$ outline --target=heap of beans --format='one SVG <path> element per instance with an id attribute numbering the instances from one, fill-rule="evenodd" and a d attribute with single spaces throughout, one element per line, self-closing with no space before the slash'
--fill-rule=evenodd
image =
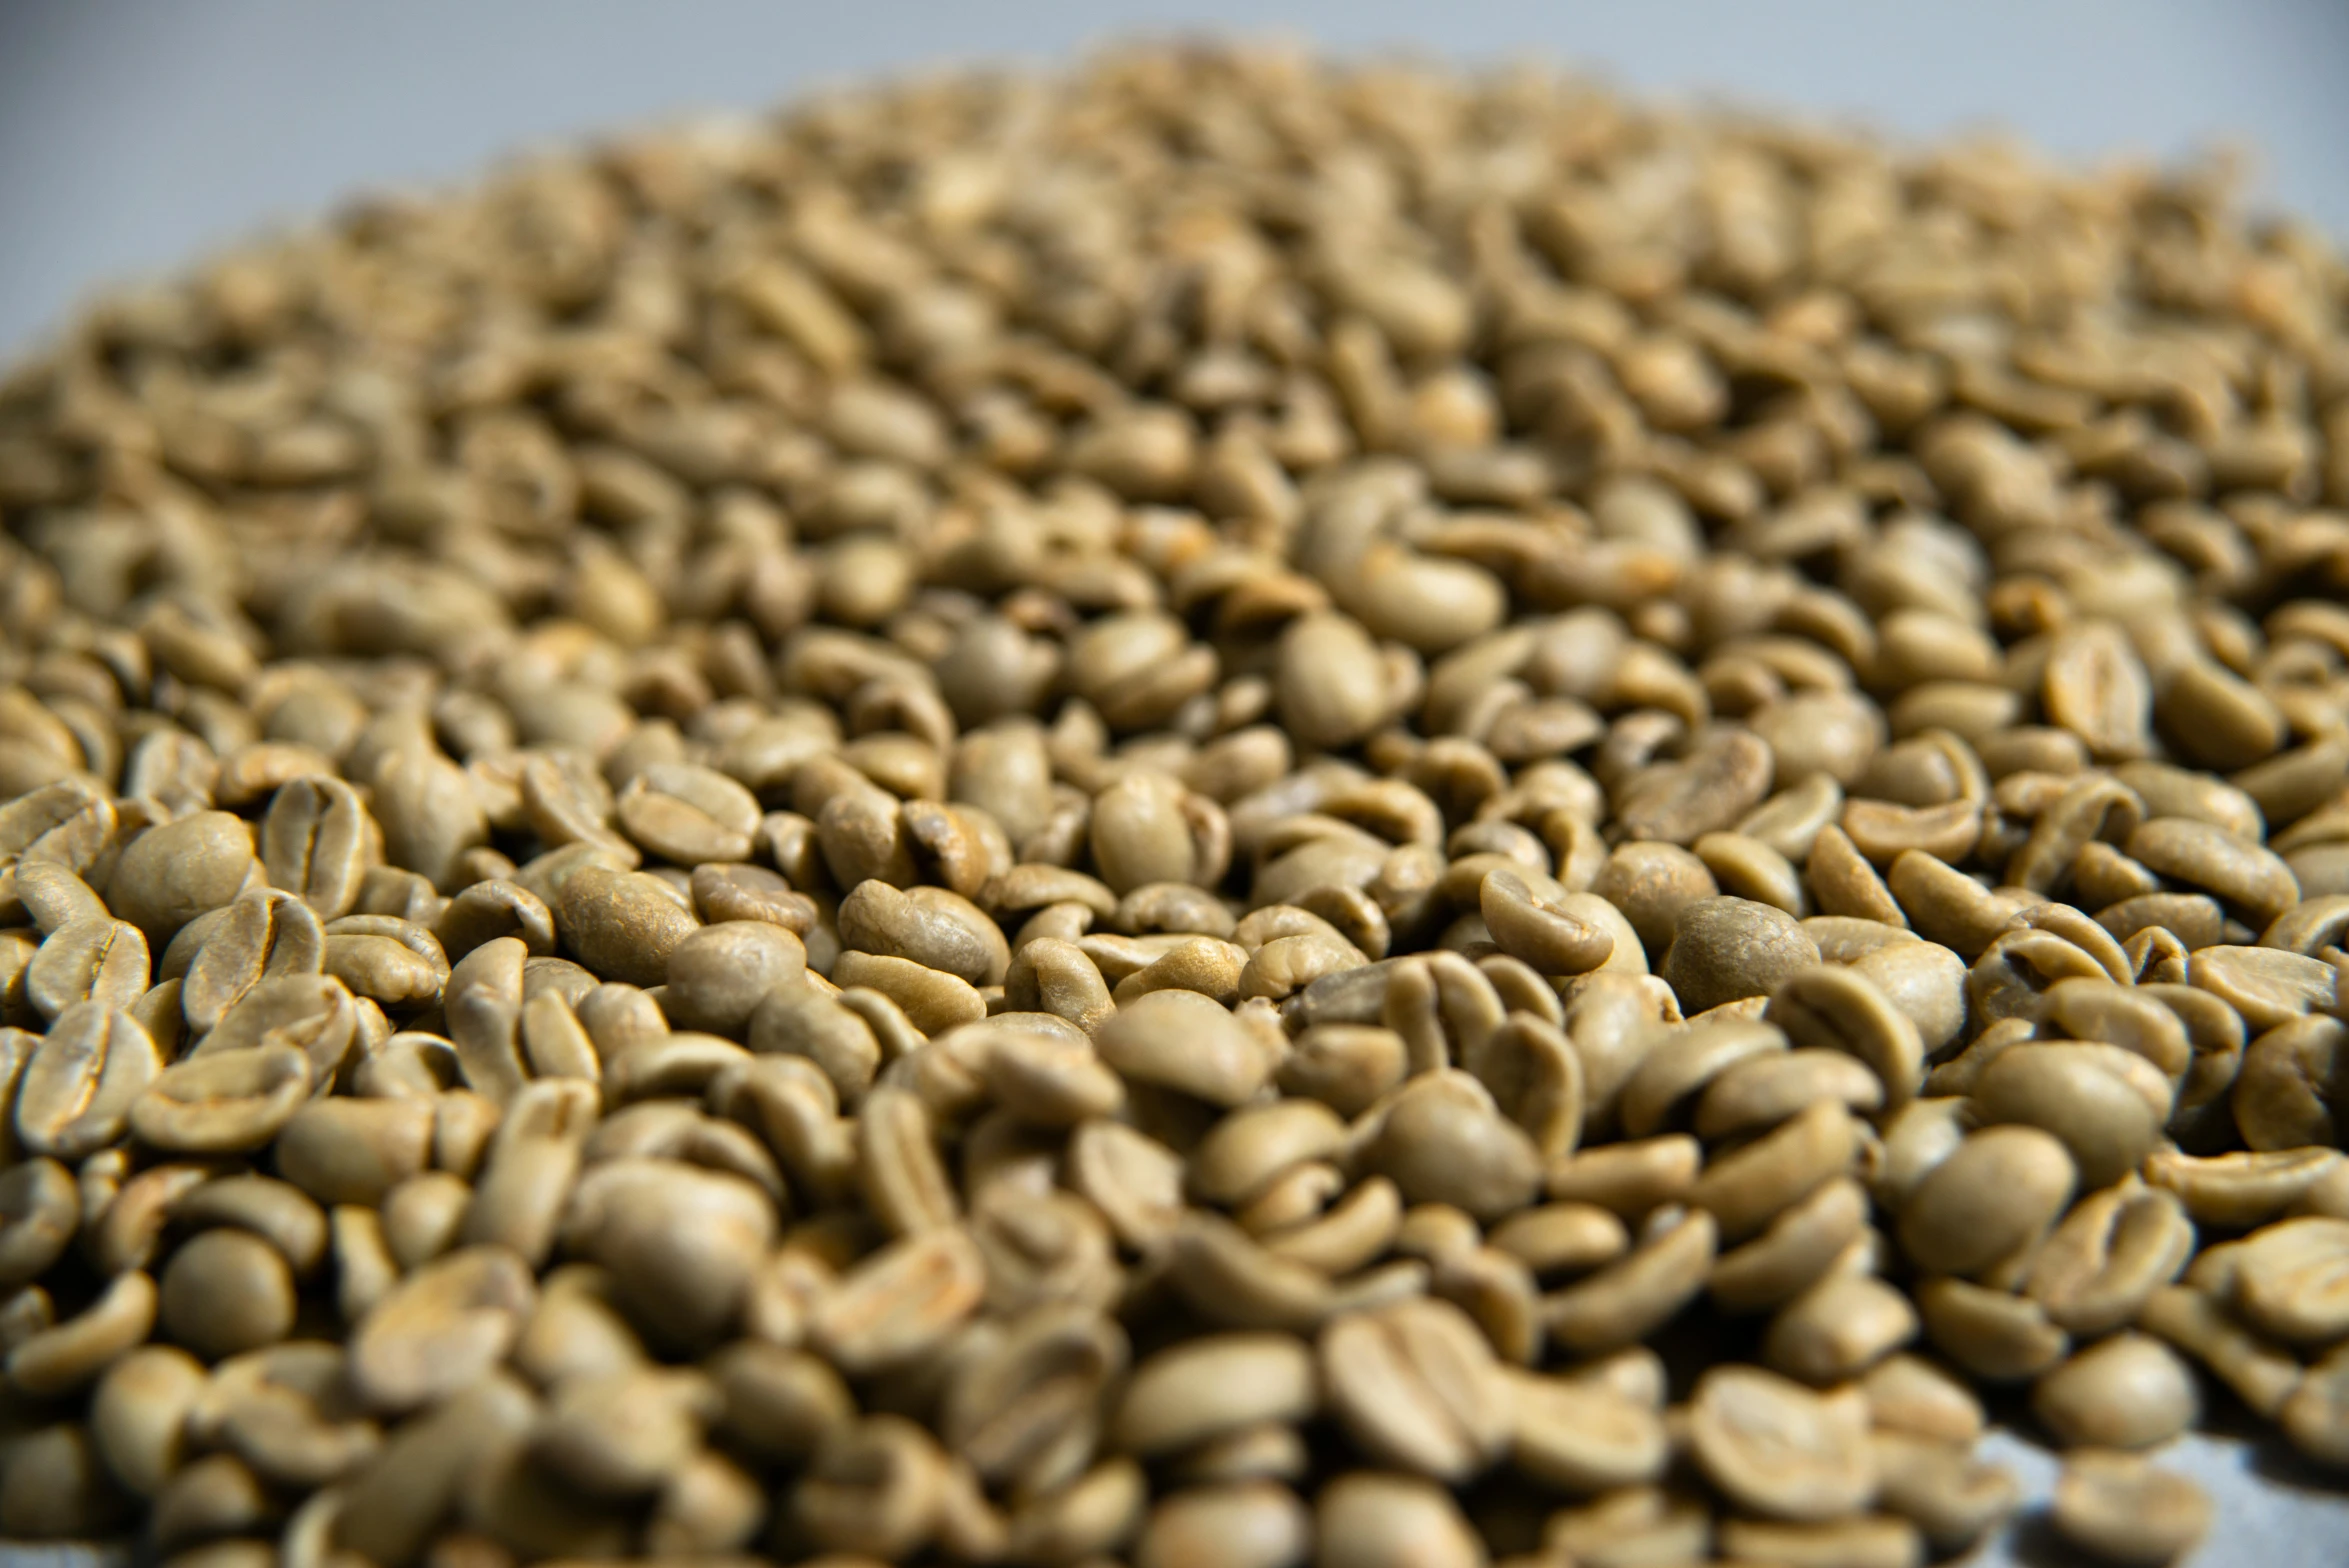
<path id="1" fill-rule="evenodd" d="M 2318 1464 L 2349 1466 L 2349 1024 L 2349 433 L 2349 269 L 2304 227 L 2242 220 L 2216 173 L 2063 173 L 1990 145 L 1912 153 L 1789 126 L 1644 109 L 1577 82 L 1154 47 L 1047 80 L 972 74 L 812 102 L 772 121 L 624 140 L 433 200 L 386 199 L 89 311 L 0 391 L 0 1535 L 139 1539 L 169 1565 L 496 1568 L 542 1557 L 1178 1568 L 1611 1568 L 1712 1559 L 1897 1568 L 1964 1550 L 2026 1504 L 2014 1476 L 1975 1453 L 1987 1390 L 2069 1456 L 2053 1524 L 2115 1562 L 2161 1562 L 2210 1527 L 2203 1494 L 2142 1457 L 2221 1404 L 2245 1406 Z"/>

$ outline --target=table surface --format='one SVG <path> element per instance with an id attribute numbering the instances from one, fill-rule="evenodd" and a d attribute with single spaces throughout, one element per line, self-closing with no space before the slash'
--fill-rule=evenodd
<path id="1" fill-rule="evenodd" d="M 1272 29 L 1346 51 L 1393 47 L 1482 61 L 1533 54 L 1592 67 L 1641 91 L 1713 95 L 1926 137 L 1996 122 L 2067 159 L 2145 152 L 2174 157 L 2228 137 L 2255 148 L 2262 195 L 2349 235 L 2349 100 L 2339 69 L 2349 58 L 2349 4 L 2334 0 L 1812 0 L 1762 7 L 1739 0 L 1650 0 L 1633 7 L 1549 0 L 1451 0 L 1435 9 L 1389 0 L 1060 0 L 1056 3 L 908 0 L 877 6 L 709 0 L 673 7 L 596 1 L 406 0 L 400 6 L 319 6 L 304 0 L 116 0 L 108 5 L 0 4 L 0 357 L 31 343 L 103 280 L 167 269 L 253 230 L 319 210 L 354 190 L 457 180 L 520 147 L 616 126 L 770 104 L 812 84 L 951 60 L 1058 59 L 1133 30 Z M 2333 1568 L 2349 1563 L 2349 1495 L 2311 1476 L 2273 1445 L 2195 1435 L 2166 1456 L 2210 1487 L 2218 1506 L 2208 1564 Z M 2050 1567 L 2075 1560 L 2030 1516 L 1978 1562 Z M 2035 1503 L 2043 1503 L 2055 1466 L 2043 1449 L 2000 1435 L 1991 1449 L 2017 1466 Z M 0 1568 L 91 1562 L 91 1554 L 0 1544 Z"/>

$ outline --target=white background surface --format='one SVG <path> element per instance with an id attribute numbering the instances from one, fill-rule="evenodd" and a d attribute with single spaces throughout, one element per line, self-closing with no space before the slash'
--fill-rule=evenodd
<path id="1" fill-rule="evenodd" d="M 762 106 L 810 84 L 953 60 L 1059 58 L 1136 29 L 1275 29 L 1343 50 L 1396 46 L 1478 61 L 1531 53 L 1587 65 L 1650 92 L 1711 94 L 1923 136 L 1999 123 L 2068 158 L 2148 151 L 2173 157 L 2228 136 L 2258 150 L 2262 193 L 2349 237 L 2349 0 L 1826 0 L 1782 5 L 1694 0 L 1599 5 L 1516 0 L 1133 3 L 955 3 L 951 0 L 521 4 L 498 0 L 0 0 L 0 354 L 27 345 L 104 279 L 165 269 L 271 222 L 312 212 L 356 189 L 458 179 L 504 152 L 555 137 L 706 109 Z M 2203 1564 L 2287 1568 L 2349 1566 L 2349 1496 L 2310 1488 L 2289 1461 L 2199 1439 L 2172 1456 L 2212 1484 L 2221 1515 Z M 2051 1566 L 2071 1560 L 2029 1527 L 1999 1561 Z M 2043 1499 L 2053 1468 L 2042 1454 L 2008 1443 L 2035 1496 Z"/>

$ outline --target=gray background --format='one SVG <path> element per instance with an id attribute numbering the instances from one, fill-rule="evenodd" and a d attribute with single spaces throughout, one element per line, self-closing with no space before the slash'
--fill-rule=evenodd
<path id="1" fill-rule="evenodd" d="M 102 280 L 166 266 L 273 220 L 314 210 L 355 187 L 451 179 L 530 141 L 708 107 L 760 105 L 805 84 L 950 58 L 1062 56 L 1125 30 L 1182 27 L 1282 29 L 1346 50 L 1399 44 L 1484 60 L 1530 50 L 1593 64 L 1642 89 L 1706 91 L 1925 134 L 1996 121 L 2070 157 L 2139 150 L 2175 154 L 2227 134 L 2263 149 L 2268 193 L 2349 235 L 2349 0 L 1661 0 L 1605 5 L 1558 0 L 1193 0 L 1189 5 L 1130 0 L 828 0 L 824 3 L 404 0 L 0 0 L 0 353 L 20 348 Z"/>
<path id="2" fill-rule="evenodd" d="M 1132 30 L 1274 29 L 1344 50 L 1397 46 L 1484 61 L 1531 52 L 1586 64 L 1642 90 L 1727 97 L 1924 136 L 1998 123 L 2065 157 L 2188 153 L 2224 138 L 2255 148 L 2263 199 L 2310 214 L 2338 239 L 2349 221 L 2349 0 L 1826 0 L 1776 5 L 1700 0 L 1601 5 L 1510 0 L 1135 3 L 1131 0 L 1037 0 L 1017 5 L 894 0 L 509 3 L 505 0 L 0 0 L 0 354 L 24 348 L 102 281 L 162 269 L 270 223 L 314 211 L 357 188 L 454 180 L 505 152 L 567 134 L 709 109 L 761 106 L 808 84 L 951 60 L 1062 57 Z M 2278 1568 L 2349 1563 L 2349 1502 L 2273 1456 L 2197 1439 L 2175 1457 L 2211 1482 L 2222 1512 L 2206 1562 Z M 2067 1559 L 2028 1527 L 2002 1560 L 2051 1565 Z M 2009 1439 L 2000 1444 L 2043 1497 L 2053 1466 Z M 0 1547 L 0 1563 L 39 1559 Z"/>

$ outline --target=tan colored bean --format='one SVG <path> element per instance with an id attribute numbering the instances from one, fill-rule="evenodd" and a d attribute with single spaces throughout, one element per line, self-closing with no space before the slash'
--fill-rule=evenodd
<path id="1" fill-rule="evenodd" d="M 200 1031 L 211 1031 L 258 985 L 266 981 L 321 973 L 327 939 L 316 914 L 305 904 L 272 890 L 243 895 L 221 911 L 200 918 L 186 930 L 209 926 L 186 973 L 182 1006 L 189 1025 Z"/>
<path id="2" fill-rule="evenodd" d="M 2330 1017 L 2304 1016 L 2281 1023 L 2257 1036 L 2246 1050 L 2228 1097 L 2233 1119 L 2245 1142 L 2259 1152 L 2326 1146 L 2333 1143 L 2336 1117 L 2330 1100 L 2341 1050 L 2349 1041 L 2349 1027 Z"/>
<path id="3" fill-rule="evenodd" d="M 1773 768 L 1771 748 L 1759 737 L 1744 731 L 1728 731 L 1682 760 L 1650 768 L 1619 791 L 1615 806 L 1627 837 L 1687 845 L 1704 833 L 1729 827 L 1765 797 Z"/>
<path id="4" fill-rule="evenodd" d="M 1783 1304 L 1835 1270 L 1855 1246 L 1865 1246 L 1868 1199 L 1858 1183 L 1842 1178 L 1822 1185 L 1808 1198 L 1783 1210 L 1760 1235 L 1721 1254 L 1713 1266 L 1707 1286 L 1716 1307 L 1729 1312 L 1761 1311 Z"/>
<path id="5" fill-rule="evenodd" d="M 1120 1017 L 1133 1010 L 1117 1008 L 1102 975 L 1092 959 L 1074 943 L 1050 936 L 1024 940 L 1014 953 L 1006 974 L 1004 991 L 1006 1002 L 1019 1011 L 1055 1014 L 1089 1033 L 1100 1030 L 1116 1010 Z"/>
<path id="6" fill-rule="evenodd" d="M 2164 1442 L 2186 1429 L 2199 1415 L 2199 1397 L 2189 1369 L 2162 1340 L 2140 1333 L 2120 1333 L 2099 1341 L 2038 1377 L 2032 1391 L 2032 1409 L 2038 1420 L 2066 1446 L 2142 1449 Z"/>
<path id="7" fill-rule="evenodd" d="M 31 1335 L 8 1350 L 4 1366 L 9 1383 L 24 1394 L 39 1398 L 53 1398 L 84 1389 L 149 1336 L 157 1317 L 157 1289 L 151 1276 L 132 1270 L 116 1276 L 87 1308 L 77 1315 Z"/>
<path id="8" fill-rule="evenodd" d="M 1723 897 L 1699 900 L 1681 909 L 1672 946 L 1660 972 L 1690 1015 L 1743 997 L 1768 995 L 1792 973 L 1818 961 L 1818 950 L 1795 918 L 1784 911 L 1744 899 Z"/>
<path id="9" fill-rule="evenodd" d="M 528 1270 L 517 1256 L 498 1248 L 471 1248 L 447 1255 L 402 1280 L 355 1325 L 350 1350 L 350 1377 L 360 1396 L 385 1410 L 408 1410 L 464 1389 L 506 1355 L 536 1295 Z"/>
<path id="10" fill-rule="evenodd" d="M 1972 1097 L 1973 1112 L 1987 1123 L 2035 1126 L 2054 1135 L 2070 1155 L 2081 1184 L 2091 1189 L 2104 1187 L 2136 1168 L 2157 1144 L 2169 1099 L 2166 1083 L 2158 1091 L 2158 1108 L 2091 1046 L 2021 1044 L 1997 1056 L 1976 1080 Z"/>
<path id="11" fill-rule="evenodd" d="M 1340 1315 L 1322 1329 L 1317 1357 L 1331 1410 L 1353 1444 L 1376 1461 L 1455 1483 L 1493 1463 L 1510 1439 L 1509 1391 L 1487 1342 L 1468 1317 L 1445 1302 L 1406 1301 L 1380 1311 Z"/>
<path id="12" fill-rule="evenodd" d="M 2301 1382 L 2301 1363 L 2288 1351 L 2250 1329 L 2203 1293 L 2182 1284 L 2156 1290 L 2139 1315 L 2139 1326 L 2201 1362 L 2253 1410 L 2273 1419 Z"/>
<path id="13" fill-rule="evenodd" d="M 1304 1504 L 1286 1486 L 1264 1480 L 1190 1487 L 1167 1495 L 1150 1510 L 1134 1545 L 1135 1568 L 1188 1568 L 1192 1564 L 1223 1563 L 1235 1568 L 1303 1568 L 1312 1546 L 1313 1521 Z"/>
<path id="14" fill-rule="evenodd" d="M 557 929 L 564 946 L 600 975 L 644 986 L 658 985 L 666 981 L 668 956 L 699 927 L 693 915 L 654 878 L 641 873 L 619 872 L 593 865 L 582 868 L 565 882 L 555 911 Z"/>
<path id="15" fill-rule="evenodd" d="M 1271 1334 L 1227 1334 L 1197 1338 L 1143 1361 L 1125 1389 L 1111 1427 L 1112 1438 L 1123 1450 L 1145 1458 L 1180 1451 L 1263 1422 L 1293 1422 L 1307 1419 L 1319 1408 L 1320 1394 L 1311 1348 L 1293 1337 Z"/>
<path id="16" fill-rule="evenodd" d="M 1818 1386 L 1833 1386 L 1865 1372 L 1867 1368 L 1912 1340 L 1918 1332 L 1918 1317 L 1905 1295 L 1881 1281 L 1870 1277 L 1829 1275 L 1778 1310 L 1765 1333 L 1761 1358 L 1771 1369 Z"/>
<path id="17" fill-rule="evenodd" d="M 152 1039 L 126 1014 L 94 1001 L 74 1004 L 59 1015 L 23 1067 L 15 1095 L 14 1128 L 18 1143 L 26 1152 L 76 1160 L 118 1141 L 127 1127 L 131 1107 L 160 1073 L 162 1065 Z"/>
<path id="18" fill-rule="evenodd" d="M 1315 1562 L 1319 1567 L 1402 1568 L 1406 1564 L 1423 1564 L 1430 1568 L 1470 1568 L 1484 1560 L 1484 1549 L 1453 1498 L 1440 1487 L 1403 1477 L 1359 1472 L 1333 1479 L 1320 1493 L 1315 1511 Z"/>
<path id="19" fill-rule="evenodd" d="M 2278 1421 L 2286 1436 L 2303 1455 L 2336 1470 L 2349 1462 L 2349 1388 L 2344 1387 L 2344 1371 L 2349 1362 L 2337 1348 L 2303 1374 L 2278 1413 Z"/>
<path id="20" fill-rule="evenodd" d="M 2160 1150 L 2147 1158 L 2144 1177 L 2151 1186 L 2174 1193 L 2194 1222 L 2228 1229 L 2249 1229 L 2277 1217 L 2344 1162 L 2336 1149 L 2304 1148 L 2268 1151 L 2239 1151 L 2199 1158 L 2174 1150 Z"/>
<path id="21" fill-rule="evenodd" d="M 955 1229 L 940 1229 L 909 1237 L 873 1255 L 820 1301 L 809 1325 L 812 1338 L 836 1364 L 853 1373 L 900 1364 L 935 1346 L 977 1308 L 985 1286 L 985 1262 L 968 1236 Z"/>
<path id="22" fill-rule="evenodd" d="M 2325 1217 L 2288 1219 L 2262 1228 L 2247 1239 L 2237 1255 L 2232 1297 L 2252 1325 L 2287 1341 L 2330 1344 L 2349 1334 L 2349 1277 L 2342 1268 L 2349 1260 L 2349 1221 Z"/>
<path id="23" fill-rule="evenodd" d="M 290 780 L 277 790 L 261 823 L 258 849 L 271 886 L 295 896 L 323 922 L 351 913 L 358 901 L 363 873 L 383 855 L 383 834 L 351 785 L 325 774 L 311 774 Z"/>
<path id="24" fill-rule="evenodd" d="M 203 1388 L 207 1374 L 201 1364 L 181 1349 L 151 1344 L 132 1351 L 109 1366 L 92 1395 L 90 1421 L 92 1438 L 109 1469 L 133 1495 L 152 1499 L 190 1457 L 186 1421 Z"/>
<path id="25" fill-rule="evenodd" d="M 2127 839 L 2127 854 L 2156 872 L 2212 894 L 2250 915 L 2262 926 L 2300 900 L 2298 881 L 2281 858 L 2251 839 L 2205 823 L 2181 818 L 2155 817 L 2134 830 Z"/>
<path id="26" fill-rule="evenodd" d="M 293 1114 L 278 1135 L 276 1157 L 280 1174 L 323 1204 L 375 1204 L 400 1181 L 424 1169 L 430 1160 L 434 1133 L 433 1107 L 427 1101 L 408 1099 L 365 1100 L 332 1098 L 313 1101 Z"/>
<path id="27" fill-rule="evenodd" d="M 1831 1519 L 1866 1507 L 1879 1485 L 1874 1455 L 1867 1439 L 1864 1403 L 1822 1396 L 1774 1374 L 1750 1367 L 1726 1366 L 1709 1371 L 1698 1384 L 1689 1414 L 1688 1435 L 1692 1453 L 1708 1478 L 1738 1504 L 1768 1516 L 1798 1521 Z"/>
<path id="28" fill-rule="evenodd" d="M 788 1505 L 798 1528 L 824 1549 L 894 1560 L 918 1551 L 937 1528 L 947 1482 L 947 1459 L 923 1429 L 899 1417 L 877 1414 L 826 1438 L 792 1490 Z"/>
<path id="29" fill-rule="evenodd" d="M 1832 1562 L 1858 1568 L 1894 1568 L 1922 1561 L 1926 1551 L 1917 1526 L 1905 1518 L 1871 1515 L 1830 1522 L 1792 1523 L 1738 1519 L 1725 1521 L 1719 1532 L 1721 1550 L 1736 1554 L 1737 1560 L 1789 1563 Z"/>
<path id="30" fill-rule="evenodd" d="M 1982 1434 L 1987 1420 L 1980 1401 L 1963 1384 L 1935 1363 L 1904 1353 L 1884 1358 L 1861 1377 L 1860 1384 L 1869 1405 L 1871 1421 L 1879 1432 L 1897 1431 L 1951 1446 L 1970 1447 Z"/>
<path id="31" fill-rule="evenodd" d="M 1101 1029 L 1095 1043 L 1105 1062 L 1130 1080 L 1162 1085 L 1224 1107 L 1241 1103 L 1263 1085 L 1276 1063 L 1263 1041 L 1230 1012 L 1204 996 L 1184 991 L 1153 992 L 1120 1009 Z"/>
<path id="32" fill-rule="evenodd" d="M 137 927 L 103 916 L 61 924 L 43 940 L 21 976 L 25 999 L 43 1019 L 53 1020 L 68 1008 L 84 1001 L 119 1010 L 131 1006 L 149 986 L 148 943 Z"/>
<path id="33" fill-rule="evenodd" d="M 2057 1483 L 2051 1516 L 2057 1532 L 2066 1540 L 2106 1562 L 2152 1568 L 2190 1554 L 2208 1532 L 2213 1508 L 2200 1487 L 2186 1478 L 2152 1466 L 2137 1456 L 2086 1449 L 2068 1455 Z"/>
<path id="34" fill-rule="evenodd" d="M 1541 1160 L 1531 1137 L 1499 1115 L 1488 1092 L 1477 1081 L 1462 1073 L 1448 1072 L 1410 1080 L 1376 1119 L 1376 1130 L 1361 1150 L 1362 1167 L 1394 1180 L 1407 1200 L 1453 1203 L 1480 1217 L 1497 1219 L 1529 1203 L 1541 1180 Z"/>
<path id="35" fill-rule="evenodd" d="M 1512 1389 L 1511 1464 L 1528 1477 L 1544 1485 L 1579 1495 L 1655 1481 L 1662 1475 L 1670 1454 L 1664 1421 L 1656 1411 L 1609 1387 L 1532 1373 L 1512 1372 L 1507 1376 Z"/>
<path id="36" fill-rule="evenodd" d="M 1899 1238 L 1904 1251 L 1921 1266 L 1938 1272 L 1971 1273 L 1999 1260 L 2039 1237 L 2069 1203 L 2077 1176 L 2074 1164 L 2061 1141 L 2035 1127 L 1990 1127 L 1970 1136 L 1919 1183 L 1900 1212 Z"/>
<path id="37" fill-rule="evenodd" d="M 1993 1382 L 2016 1381 L 2033 1377 L 2061 1361 L 2069 1347 L 2068 1337 L 2049 1320 L 2037 1302 L 1946 1276 L 1927 1280 L 1917 1288 L 1914 1299 L 1927 1336 L 1937 1350 L 1978 1379 Z"/>
<path id="38" fill-rule="evenodd" d="M 2022 1487 L 2012 1472 L 2001 1465 L 1978 1459 L 1964 1449 L 1914 1434 L 1880 1427 L 1872 1434 L 1882 1480 L 1879 1507 L 1914 1524 L 1933 1548 L 1944 1553 L 1962 1551 L 2005 1523 L 2022 1504 Z"/>
<path id="39" fill-rule="evenodd" d="M 309 1056 L 290 1045 L 268 1045 L 189 1058 L 167 1067 L 130 1106 L 129 1125 L 134 1136 L 151 1147 L 174 1152 L 221 1153 L 258 1149 L 271 1141 L 303 1106 L 313 1085 Z"/>
<path id="40" fill-rule="evenodd" d="M 2193 1228 L 2178 1200 L 2159 1188 L 2130 1190 L 2125 1185 L 2094 1193 L 2077 1205 L 2049 1237 L 2032 1260 L 2025 1287 L 2059 1327 L 2083 1336 L 2104 1333 L 2132 1322 L 2154 1291 L 2174 1280 L 2196 1245 Z"/>
<path id="41" fill-rule="evenodd" d="M 1771 1220 L 1850 1167 L 1856 1148 L 1856 1124 L 1840 1102 L 1819 1102 L 1744 1145 L 1711 1160 L 1688 1195 L 1689 1203 L 1713 1215 L 1724 1241 L 1741 1242 L 1766 1227 Z"/>
<path id="42" fill-rule="evenodd" d="M 180 928 L 199 915 L 228 904 L 242 888 L 254 861 L 251 830 L 244 822 L 225 813 L 206 810 L 144 832 L 124 849 L 105 888 L 109 907 L 116 916 L 143 930 L 152 949 L 160 949 Z"/>
<path id="43" fill-rule="evenodd" d="M 1577 1354 L 1600 1354 L 1637 1341 L 1668 1320 L 1700 1292 L 1713 1265 L 1718 1236 L 1711 1216 L 1696 1210 L 1674 1217 L 1628 1256 L 1575 1285 L 1544 1297 L 1544 1321 L 1552 1339 Z"/>

